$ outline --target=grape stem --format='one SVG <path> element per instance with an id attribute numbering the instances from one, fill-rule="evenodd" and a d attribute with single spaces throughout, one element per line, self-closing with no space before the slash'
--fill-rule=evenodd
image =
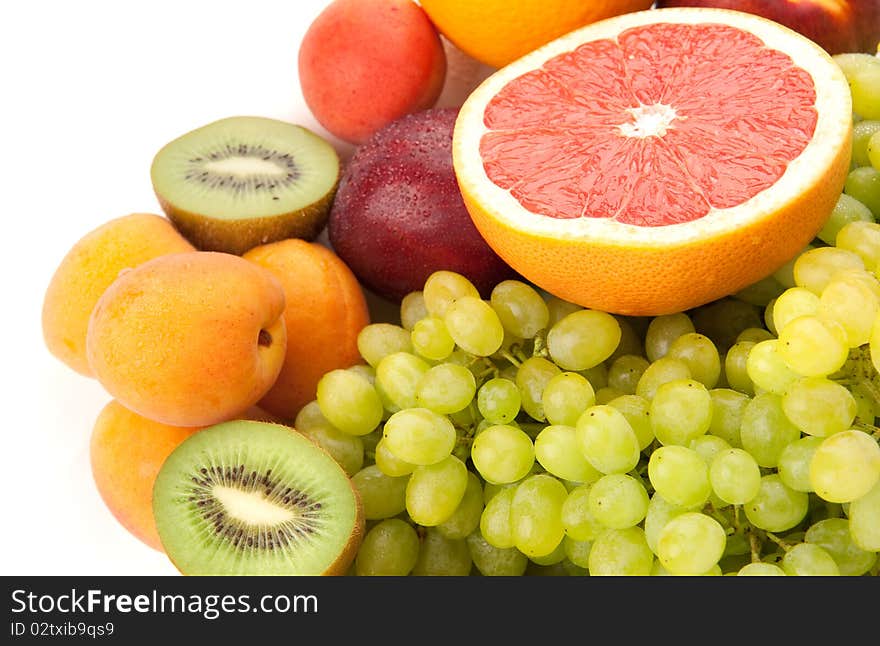
<path id="1" fill-rule="evenodd" d="M 765 535 L 773 542 L 783 549 L 784 551 L 788 552 L 793 546 L 770 532 L 764 532 Z"/>

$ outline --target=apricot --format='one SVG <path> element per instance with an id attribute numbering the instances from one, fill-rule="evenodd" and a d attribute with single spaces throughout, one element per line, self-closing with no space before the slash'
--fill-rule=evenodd
<path id="1" fill-rule="evenodd" d="M 235 418 L 263 397 L 278 376 L 285 356 L 286 332 L 283 317 L 285 299 L 281 284 L 270 272 L 238 256 L 222 252 L 196 251 L 160 256 L 122 273 L 99 298 L 90 318 L 87 334 L 87 359 L 97 379 L 114 398 L 134 412 L 159 422 L 177 426 L 203 426 Z"/>
<path id="2" fill-rule="evenodd" d="M 282 284 L 287 305 L 284 312 L 287 340 L 285 359 L 275 383 L 259 403 L 265 410 L 292 421 L 303 406 L 316 398 L 317 384 L 323 374 L 337 368 L 346 368 L 361 362 L 357 344 L 358 332 L 370 322 L 370 313 L 364 293 L 352 271 L 333 251 L 320 243 L 294 239 L 288 239 L 253 248 L 244 254 L 244 258 L 270 271 Z"/>
<path id="3" fill-rule="evenodd" d="M 90 440 L 90 462 L 93 479 L 99 494 L 114 517 L 133 535 L 149 546 L 159 551 L 164 551 L 157 532 L 152 509 L 152 489 L 158 472 L 166 458 L 183 440 L 205 427 L 182 427 L 163 424 L 134 413 L 115 400 L 110 400 L 100 412 L 94 424 Z M 277 421 L 274 417 L 255 405 L 247 410 L 242 417 L 259 421 Z"/>
<path id="4" fill-rule="evenodd" d="M 362 143 L 381 127 L 405 114 L 431 107 L 442 93 L 446 72 L 446 56 L 439 34 L 423 9 L 411 0 L 334 0 L 312 22 L 301 41 L 298 56 L 299 81 L 304 100 L 318 122 L 336 137 L 354 144 Z"/>
<path id="5" fill-rule="evenodd" d="M 181 235 L 167 218 L 152 213 L 132 213 L 111 220 L 91 231 L 76 242 L 63 258 L 51 278 L 44 296 L 42 310 L 42 329 L 44 342 L 51 354 L 77 372 L 88 377 L 94 376 L 86 358 L 86 336 L 89 317 L 100 296 L 122 271 L 164 254 L 194 250 L 193 246 Z"/>

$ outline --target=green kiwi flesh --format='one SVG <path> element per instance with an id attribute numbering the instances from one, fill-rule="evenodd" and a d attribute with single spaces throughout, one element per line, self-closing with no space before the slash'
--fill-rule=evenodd
<path id="1" fill-rule="evenodd" d="M 325 226 L 340 177 L 340 161 L 337 152 L 329 142 L 307 128 L 291 123 L 263 117 L 238 116 L 218 120 L 186 133 L 163 146 L 154 157 L 151 167 L 152 186 L 162 209 L 182 234 L 198 249 L 241 254 L 255 246 L 291 237 L 314 240 Z"/>
<path id="2" fill-rule="evenodd" d="M 208 427 L 190 436 L 174 450 L 161 467 L 153 489 L 153 512 L 163 548 L 175 567 L 184 575 L 343 575 L 352 563 L 365 531 L 361 501 L 348 476 L 330 455 L 290 427 L 279 424 L 238 419 Z"/>

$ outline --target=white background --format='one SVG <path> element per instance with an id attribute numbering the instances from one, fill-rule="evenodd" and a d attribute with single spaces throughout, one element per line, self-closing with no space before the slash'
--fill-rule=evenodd
<path id="1" fill-rule="evenodd" d="M 297 55 L 302 34 L 326 2 L 317 0 L 179 1 L 124 2 L 59 0 L 5 3 L 0 25 L 2 211 L 6 233 L 2 237 L 2 391 L 5 412 L 0 449 L 1 500 L 0 575 L 177 575 L 167 558 L 130 535 L 109 513 L 93 485 L 88 458 L 89 437 L 96 416 L 110 398 L 96 381 L 79 375 L 50 355 L 43 342 L 40 315 L 45 289 L 60 260 L 79 238 L 110 219 L 133 212 L 160 212 L 149 179 L 150 162 L 161 146 L 185 132 L 219 118 L 236 115 L 257 115 L 295 122 L 328 137 L 345 159 L 352 149 L 320 128 L 306 107 L 298 86 Z M 454 104 L 471 81 L 487 73 L 450 49 L 450 83 L 438 103 Z"/>

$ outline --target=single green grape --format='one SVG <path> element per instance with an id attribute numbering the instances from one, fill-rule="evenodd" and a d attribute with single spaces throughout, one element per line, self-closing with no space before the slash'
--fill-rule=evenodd
<path id="1" fill-rule="evenodd" d="M 665 383 L 679 379 L 691 379 L 692 375 L 686 363 L 680 359 L 669 357 L 662 357 L 653 361 L 645 370 L 638 381 L 635 394 L 649 400 L 653 398 L 659 386 Z"/>
<path id="2" fill-rule="evenodd" d="M 803 315 L 813 315 L 818 312 L 820 300 L 818 295 L 804 287 L 792 287 L 783 292 L 774 302 L 771 315 L 777 331 L 785 328 L 789 322 Z"/>
<path id="3" fill-rule="evenodd" d="M 868 493 L 850 503 L 848 507 L 848 516 L 850 527 L 850 533 L 855 544 L 861 549 L 872 552 L 880 552 L 880 483 L 877 483 Z"/>
<path id="4" fill-rule="evenodd" d="M 687 313 L 679 312 L 678 313 L 661 315 L 651 318 L 645 333 L 645 355 L 651 363 L 665 356 L 673 342 L 681 335 L 696 331 L 693 321 Z"/>
<path id="5" fill-rule="evenodd" d="M 817 448 L 823 441 L 823 437 L 813 436 L 805 436 L 787 445 L 780 454 L 777 466 L 777 472 L 782 482 L 787 486 L 796 491 L 807 492 L 812 492 L 813 488 L 809 475 L 810 463 Z"/>
<path id="6" fill-rule="evenodd" d="M 875 219 L 880 219 L 880 171 L 872 166 L 866 166 L 853 169 L 847 175 L 844 186 L 844 192 L 859 201 L 870 209 Z"/>
<path id="7" fill-rule="evenodd" d="M 449 363 L 443 363 L 434 366 L 424 373 L 417 384 L 416 393 L 416 402 L 418 406 L 427 408 L 442 415 L 454 413 L 466 408 L 473 398 L 476 392 L 476 383 L 473 373 L 465 367 Z"/>
<path id="8" fill-rule="evenodd" d="M 669 520 L 688 511 L 693 511 L 699 506 L 684 507 L 672 504 L 664 498 L 659 492 L 654 492 L 650 498 L 643 525 L 647 542 L 653 553 L 657 554 L 657 542 L 660 532 Z"/>
<path id="9" fill-rule="evenodd" d="M 384 439 L 380 439 L 376 445 L 375 449 L 374 460 L 375 465 L 384 473 L 389 476 L 395 477 L 409 475 L 414 469 L 416 465 L 405 461 L 398 458 L 388 449 Z"/>
<path id="10" fill-rule="evenodd" d="M 791 383 L 795 381 L 800 375 L 787 365 L 783 359 L 780 350 L 780 341 L 775 338 L 756 343 L 750 350 L 746 362 L 746 368 L 748 376 L 753 383 L 756 389 L 779 394 L 783 393 Z"/>
<path id="11" fill-rule="evenodd" d="M 856 400 L 847 388 L 825 377 L 803 377 L 792 383 L 781 398 L 782 408 L 787 418 L 804 433 L 823 437 L 848 429 L 854 421 L 857 410 Z"/>
<path id="12" fill-rule="evenodd" d="M 541 555 L 530 556 L 529 559 L 532 563 L 542 566 L 553 566 L 561 563 L 567 558 L 565 553 L 564 536 L 552 551 L 547 554 Z"/>
<path id="13" fill-rule="evenodd" d="M 568 494 L 561 508 L 561 519 L 566 536 L 578 541 L 592 541 L 606 528 L 591 513 L 589 503 L 591 484 L 582 484 L 572 489 Z"/>
<path id="14" fill-rule="evenodd" d="M 520 480 L 528 474 L 535 462 L 535 448 L 531 438 L 522 430 L 509 425 L 492 425 L 475 436 L 471 448 L 471 459 L 476 469 L 485 480 L 495 483 L 510 483 Z"/>
<path id="15" fill-rule="evenodd" d="M 341 431 L 353 435 L 364 435 L 369 433 L 379 425 L 384 413 L 383 405 L 374 387 L 366 377 L 344 369 L 335 369 L 323 374 L 317 385 L 317 401 L 322 414 L 335 427 Z"/>
<path id="16" fill-rule="evenodd" d="M 808 493 L 796 491 L 784 484 L 778 474 L 774 473 L 762 476 L 760 489 L 757 495 L 744 505 L 744 511 L 749 522 L 757 528 L 772 532 L 782 532 L 790 529 L 800 523 L 807 514 L 809 503 Z"/>
<path id="17" fill-rule="evenodd" d="M 751 454 L 742 449 L 736 448 L 730 448 L 717 454 L 710 464 L 709 477 L 712 488 L 716 495 L 728 504 L 742 505 L 753 499 L 759 493 L 761 481 L 761 474 L 760 467 Z"/>
<path id="18" fill-rule="evenodd" d="M 565 534 L 561 519 L 561 508 L 568 494 L 563 484 L 555 477 L 545 474 L 536 474 L 525 479 L 515 488 L 510 507 L 510 520 L 515 546 L 530 558 L 548 555 L 555 550 L 562 540 Z"/>
<path id="19" fill-rule="evenodd" d="M 592 543 L 588 559 L 588 568 L 590 576 L 650 576 L 654 560 L 654 555 L 646 542 L 644 530 L 638 526 L 621 529 L 609 529 L 601 533 Z"/>
<path id="20" fill-rule="evenodd" d="M 775 338 L 773 334 L 770 331 L 763 327 L 751 327 L 742 331 L 735 339 L 735 343 L 746 342 L 758 343 L 758 342 Z"/>
<path id="21" fill-rule="evenodd" d="M 361 355 L 368 364 L 375 368 L 383 357 L 395 352 L 412 352 L 412 346 L 409 331 L 399 325 L 382 322 L 368 324 L 362 328 L 357 337 L 357 346 Z"/>
<path id="22" fill-rule="evenodd" d="M 801 253 L 796 259 L 794 265 L 794 275 L 797 286 L 808 289 L 818 296 L 838 271 L 850 269 L 858 269 L 862 270 L 866 267 L 860 256 L 852 251 L 835 247 L 817 247 Z"/>
<path id="23" fill-rule="evenodd" d="M 876 132 L 880 132 L 880 119 L 863 119 L 853 124 L 852 145 L 852 149 L 851 158 L 853 167 L 868 166 L 874 165 L 868 155 L 868 144 L 872 137 Z"/>
<path id="24" fill-rule="evenodd" d="M 512 486 L 501 489 L 486 502 L 480 520 L 480 532 L 487 542 L 496 548 L 503 549 L 515 547 L 515 542 L 512 529 L 510 509 L 516 487 Z"/>
<path id="25" fill-rule="evenodd" d="M 670 519 L 661 530 L 657 542 L 657 556 L 663 566 L 672 573 L 678 575 L 698 575 L 704 573 L 717 564 L 723 554 L 726 543 L 726 535 L 724 529 L 717 520 L 699 512 L 686 512 Z"/>
<path id="26" fill-rule="evenodd" d="M 754 347 L 755 342 L 751 341 L 736 341 L 729 349 L 724 358 L 724 377 L 730 388 L 747 395 L 754 395 L 754 384 L 748 374 L 747 367 L 747 360 L 752 347 Z"/>
<path id="27" fill-rule="evenodd" d="M 830 554 L 820 546 L 812 543 L 798 543 L 786 551 L 779 565 L 788 576 L 839 576 L 840 572 L 836 563 Z"/>
<path id="28" fill-rule="evenodd" d="M 350 477 L 362 468 L 365 457 L 364 443 L 362 437 L 343 432 L 334 427 L 321 413 L 317 400 L 313 400 L 301 408 L 294 420 L 294 428 L 325 450 L 340 464 Z"/>
<path id="29" fill-rule="evenodd" d="M 715 388 L 709 391 L 712 401 L 712 418 L 708 433 L 723 439 L 732 447 L 742 448 L 740 429 L 743 413 L 751 398 L 747 395 L 729 388 Z"/>
<path id="30" fill-rule="evenodd" d="M 479 292 L 470 280 L 461 274 L 453 271 L 443 270 L 438 270 L 429 275 L 423 286 L 422 295 L 427 313 L 440 318 L 444 318 L 447 310 L 451 304 L 459 298 L 467 296 L 468 297 L 480 298 Z"/>
<path id="31" fill-rule="evenodd" d="M 555 364 L 547 359 L 537 356 L 532 356 L 521 363 L 516 372 L 515 382 L 520 392 L 521 399 L 520 404 L 523 410 L 533 419 L 540 422 L 547 421 L 543 406 L 543 392 L 548 383 L 555 377 L 562 373 L 561 369 Z"/>
<path id="32" fill-rule="evenodd" d="M 643 397 L 633 394 L 627 394 L 618 396 L 608 401 L 607 405 L 614 407 L 621 412 L 629 423 L 637 438 L 640 451 L 644 451 L 651 445 L 655 438 L 649 414 L 650 402 Z"/>
<path id="33" fill-rule="evenodd" d="M 625 394 L 635 394 L 638 382 L 644 372 L 651 363 L 644 357 L 635 355 L 625 354 L 616 358 L 611 364 L 608 371 L 608 386 L 615 388 Z"/>
<path id="34" fill-rule="evenodd" d="M 515 336 L 524 339 L 529 339 L 548 326 L 550 315 L 548 307 L 542 296 L 531 286 L 523 281 L 510 279 L 498 283 L 493 289 L 490 296 L 490 304 L 497 314 L 504 328 Z"/>
<path id="35" fill-rule="evenodd" d="M 473 566 L 472 558 L 465 539 L 448 539 L 433 527 L 427 527 L 422 536 L 417 562 L 411 573 L 412 576 L 468 576 Z"/>
<path id="36" fill-rule="evenodd" d="M 649 502 L 649 496 L 641 482 L 626 474 L 607 474 L 592 484 L 588 499 L 589 510 L 593 518 L 607 528 L 620 529 L 635 526 L 643 520 L 646 514 Z"/>
<path id="37" fill-rule="evenodd" d="M 408 476 L 392 477 L 385 474 L 374 464 L 363 468 L 352 477 L 352 483 L 358 492 L 363 506 L 364 516 L 367 520 L 386 519 L 397 515 L 405 510 L 405 494 Z"/>
<path id="38" fill-rule="evenodd" d="M 414 465 L 428 465 L 440 462 L 449 456 L 455 445 L 456 433 L 453 424 L 444 416 L 425 408 L 416 407 L 402 410 L 395 413 L 387 420 L 384 426 L 382 444 L 398 459 Z"/>
<path id="39" fill-rule="evenodd" d="M 737 576 L 787 576 L 784 570 L 775 564 L 757 561 L 745 565 L 737 571 Z"/>
<path id="40" fill-rule="evenodd" d="M 880 480 L 880 447 L 875 439 L 860 430 L 850 429 L 825 437 L 814 453 L 810 463 L 809 478 L 814 491 L 821 498 L 830 502 L 844 503 L 851 502 L 867 494 Z"/>
<path id="41" fill-rule="evenodd" d="M 880 299 L 866 278 L 860 278 L 853 272 L 840 272 L 824 289 L 820 298 L 817 313 L 820 318 L 838 323 L 844 329 L 848 348 L 857 348 L 869 341 L 872 324 L 880 309 Z M 870 280 L 870 274 L 864 273 Z"/>
<path id="42" fill-rule="evenodd" d="M 507 424 L 515 419 L 520 410 L 521 404 L 521 397 L 519 389 L 514 381 L 499 377 L 495 377 L 485 382 L 479 389 L 477 393 L 477 403 L 480 414 L 488 421 L 494 424 Z"/>
<path id="43" fill-rule="evenodd" d="M 712 399 L 705 385 L 695 379 L 677 379 L 660 385 L 650 403 L 649 412 L 653 433 L 663 445 L 673 444 L 686 445 L 693 439 L 707 432 L 711 425 L 712 409 Z"/>
<path id="44" fill-rule="evenodd" d="M 682 335 L 675 339 L 669 347 L 665 356 L 682 360 L 687 364 L 693 379 L 701 383 L 707 388 L 712 388 L 716 386 L 721 374 L 721 361 L 718 349 L 711 339 L 705 335 L 695 332 L 690 332 Z"/>
<path id="45" fill-rule="evenodd" d="M 699 453 L 685 446 L 667 445 L 655 449 L 651 454 L 648 464 L 648 477 L 653 488 L 666 500 L 674 505 L 682 507 L 691 507 L 703 504 L 708 500 L 712 490 L 708 473 L 708 467 Z"/>
<path id="46" fill-rule="evenodd" d="M 582 454 L 595 469 L 604 474 L 615 473 L 625 473 L 633 469 L 638 463 L 640 454 L 639 441 L 634 431 L 621 411 L 609 405 L 593 405 L 586 409 L 577 421 L 576 430 L 578 445 Z"/>
<path id="47" fill-rule="evenodd" d="M 544 293 L 543 296 L 547 305 L 549 314 L 548 328 L 569 314 L 585 309 L 581 306 L 548 293 Z"/>
<path id="48" fill-rule="evenodd" d="M 448 330 L 443 319 L 432 316 L 427 316 L 416 321 L 411 329 L 411 349 L 421 356 L 429 360 L 440 361 L 445 359 L 455 350 L 455 343 Z"/>
<path id="49" fill-rule="evenodd" d="M 412 408 L 417 406 L 416 392 L 418 384 L 422 377 L 430 368 L 430 364 L 421 358 L 409 352 L 395 352 L 382 358 L 376 368 L 376 389 L 380 391 L 396 409 L 403 409 Z"/>
<path id="50" fill-rule="evenodd" d="M 874 223 L 875 219 L 870 209 L 852 196 L 842 192 L 836 204 L 824 225 L 816 236 L 826 244 L 835 246 L 840 230 L 849 223 L 858 222 Z"/>
<path id="51" fill-rule="evenodd" d="M 770 468 L 776 467 L 782 452 L 786 446 L 800 438 L 801 434 L 800 429 L 792 423 L 784 413 L 781 396 L 767 392 L 755 396 L 744 409 L 740 427 L 740 437 L 742 448 L 752 455 L 760 466 Z"/>
<path id="52" fill-rule="evenodd" d="M 551 424 L 543 428 L 538 434 L 534 442 L 534 450 L 537 461 L 546 471 L 564 480 L 583 483 L 594 482 L 599 479 L 602 475 L 584 456 L 580 450 L 576 428 L 568 425 L 555 425 Z"/>
<path id="53" fill-rule="evenodd" d="M 525 572 L 529 562 L 528 557 L 514 547 L 506 548 L 499 548 L 492 545 L 485 539 L 479 531 L 474 531 L 465 539 L 474 565 L 482 576 L 522 576 Z"/>
<path id="54" fill-rule="evenodd" d="M 862 259 L 866 270 L 876 272 L 880 261 L 880 223 L 872 221 L 868 222 L 852 222 L 844 226 L 838 234 L 836 243 L 839 248 L 855 253 Z"/>
<path id="55" fill-rule="evenodd" d="M 449 334 L 460 348 L 473 355 L 486 357 L 493 354 L 500 348 L 504 338 L 504 330 L 500 320 L 492 307 L 478 296 L 461 296 L 449 305 L 445 312 L 443 319 Z"/>
<path id="56" fill-rule="evenodd" d="M 468 483 L 468 470 L 464 463 L 454 456 L 450 455 L 436 464 L 417 466 L 406 482 L 405 495 L 405 508 L 412 521 L 423 526 L 437 526 L 451 517 L 463 499 Z"/>
<path id="57" fill-rule="evenodd" d="M 704 460 L 709 467 L 717 455 L 732 448 L 726 440 L 717 436 L 707 434 L 703 434 L 691 440 L 687 446 L 697 452 Z"/>
<path id="58" fill-rule="evenodd" d="M 834 54 L 833 58 L 843 72 L 850 87 L 852 98 L 852 111 L 861 118 L 873 120 L 880 119 L 880 66 L 880 58 L 871 54 L 859 52 Z"/>
<path id="59" fill-rule="evenodd" d="M 834 321 L 814 315 L 803 315 L 789 322 L 779 334 L 778 354 L 783 361 L 792 371 L 801 376 L 827 376 L 842 368 L 849 355 L 849 346 L 846 332 L 842 325 Z"/>
<path id="60" fill-rule="evenodd" d="M 403 328 L 411 331 L 414 327 L 415 323 L 429 315 L 425 304 L 423 291 L 419 290 L 415 290 L 406 294 L 402 299 L 400 305 L 400 315 L 401 325 Z"/>
<path id="61" fill-rule="evenodd" d="M 547 347 L 552 360 L 564 370 L 577 371 L 588 369 L 608 359 L 617 347 L 621 338 L 621 329 L 619 323 L 612 315 L 602 311 L 585 309 L 568 314 L 550 327 L 547 336 Z"/>
<path id="62" fill-rule="evenodd" d="M 866 153 L 871 166 L 876 170 L 880 170 L 880 136 L 875 132 L 870 138 L 867 143 L 866 149 Z"/>
<path id="63" fill-rule="evenodd" d="M 355 572 L 357 576 L 407 576 L 414 569 L 419 554 L 420 542 L 414 526 L 399 518 L 389 518 L 376 524 L 366 533 L 358 550 L 355 562 Z"/>
<path id="64" fill-rule="evenodd" d="M 592 548 L 592 541 L 579 541 L 574 539 L 567 535 L 563 540 L 563 547 L 566 557 L 577 566 L 585 569 L 589 569 L 589 554 Z"/>
<path id="65" fill-rule="evenodd" d="M 851 534 L 849 520 L 844 518 L 828 518 L 815 523 L 807 529 L 804 538 L 804 542 L 817 545 L 826 551 L 833 559 L 837 565 L 842 576 L 860 576 L 870 571 L 877 561 L 878 553 L 865 550 L 856 545 Z"/>
<path id="66" fill-rule="evenodd" d="M 583 375 L 573 372 L 563 372 L 554 376 L 546 383 L 541 396 L 541 402 L 546 421 L 552 424 L 574 426 L 584 410 L 595 403 L 595 392 L 591 384 Z"/>
<path id="67" fill-rule="evenodd" d="M 473 471 L 468 471 L 466 488 L 462 499 L 451 516 L 436 526 L 437 530 L 447 538 L 452 539 L 461 539 L 465 538 L 479 528 L 480 521 L 484 507 L 482 486 L 480 478 Z"/>

